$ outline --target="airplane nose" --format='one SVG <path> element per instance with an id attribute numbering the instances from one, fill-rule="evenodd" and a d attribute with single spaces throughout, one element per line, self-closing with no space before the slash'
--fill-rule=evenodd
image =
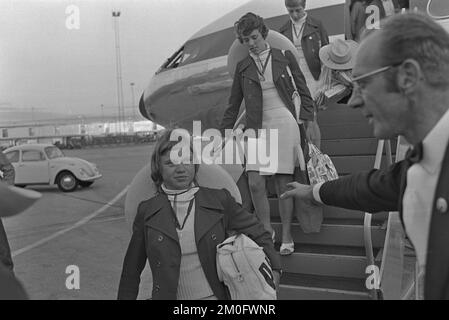
<path id="1" fill-rule="evenodd" d="M 144 95 L 142 93 L 142 95 L 139 102 L 139 110 L 142 116 L 148 119 L 150 119 L 150 118 L 145 107 L 144 99 Z"/>

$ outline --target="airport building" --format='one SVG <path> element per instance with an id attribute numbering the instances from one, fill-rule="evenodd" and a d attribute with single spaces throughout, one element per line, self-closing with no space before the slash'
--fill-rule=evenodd
<path id="1" fill-rule="evenodd" d="M 47 143 L 54 144 L 59 143 L 63 145 L 67 144 L 71 140 L 76 139 L 91 140 L 96 137 L 127 136 L 139 135 L 141 136 L 155 132 L 164 128 L 148 120 L 136 119 L 129 118 L 126 122 L 118 122 L 113 117 L 101 119 L 98 117 L 79 117 L 74 119 L 48 120 L 43 120 L 31 122 L 16 123 L 4 124 L 0 125 L 0 146 L 4 148 L 6 147 L 28 143 Z"/>

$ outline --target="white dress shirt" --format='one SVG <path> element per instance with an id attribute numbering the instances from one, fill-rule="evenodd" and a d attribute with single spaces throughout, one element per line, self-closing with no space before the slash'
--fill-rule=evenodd
<path id="1" fill-rule="evenodd" d="M 449 139 L 449 111 L 447 111 L 434 128 L 429 133 L 423 141 L 423 158 L 420 162 L 413 165 L 407 172 L 407 185 L 403 199 L 403 218 L 407 234 L 415 248 L 418 261 L 421 268 L 424 268 L 426 263 L 427 247 L 434 196 L 440 173 L 444 156 Z"/>

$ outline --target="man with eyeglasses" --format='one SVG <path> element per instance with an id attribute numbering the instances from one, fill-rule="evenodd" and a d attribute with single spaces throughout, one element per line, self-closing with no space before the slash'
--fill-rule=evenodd
<path id="1" fill-rule="evenodd" d="M 285 0 L 285 5 L 289 14 L 290 18 L 280 29 L 279 32 L 288 38 L 294 44 L 298 51 L 300 57 L 299 66 L 304 75 L 309 90 L 313 99 L 315 99 L 317 91 L 319 87 L 319 79 L 321 72 L 321 62 L 319 56 L 319 51 L 321 47 L 329 44 L 329 39 L 325 29 L 320 21 L 308 15 L 305 10 L 306 0 Z M 320 144 L 320 131 L 316 121 L 311 122 L 308 129 L 309 137 L 319 148 Z"/>
<path id="2" fill-rule="evenodd" d="M 393 16 L 382 22 L 380 30 L 372 32 L 362 41 L 357 55 L 353 72 L 354 91 L 348 105 L 359 109 L 373 127 L 375 136 L 380 139 L 389 139 L 401 135 L 414 146 L 408 153 L 405 159 L 385 169 L 358 173 L 313 186 L 308 186 L 292 183 L 289 190 L 280 197 L 297 197 L 317 206 L 323 204 L 368 212 L 399 211 L 404 229 L 415 249 L 420 270 L 424 273 L 424 299 L 449 299 L 449 127 L 449 34 L 438 24 L 428 17 L 414 12 Z"/>

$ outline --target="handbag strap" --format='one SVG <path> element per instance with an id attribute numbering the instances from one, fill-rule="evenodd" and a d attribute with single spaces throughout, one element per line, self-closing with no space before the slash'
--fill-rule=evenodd
<path id="1" fill-rule="evenodd" d="M 286 65 L 287 71 L 292 81 L 293 86 L 295 90 L 295 91 L 299 93 L 297 89 L 296 84 L 295 82 L 290 68 L 288 64 L 287 67 Z M 282 54 L 284 55 L 285 58 L 285 54 L 286 50 L 282 50 Z"/>
<path id="2" fill-rule="evenodd" d="M 300 95 L 298 90 L 289 65 L 287 65 L 286 68 L 291 80 L 293 85 L 294 91 L 292 95 L 292 99 L 294 100 L 294 96 L 296 95 L 298 99 L 300 99 Z M 296 120 L 299 125 L 303 124 L 303 122 L 299 117 L 301 109 L 300 105 L 295 105 L 296 119 Z M 285 51 L 287 50 L 281 50 L 285 58 Z"/>

